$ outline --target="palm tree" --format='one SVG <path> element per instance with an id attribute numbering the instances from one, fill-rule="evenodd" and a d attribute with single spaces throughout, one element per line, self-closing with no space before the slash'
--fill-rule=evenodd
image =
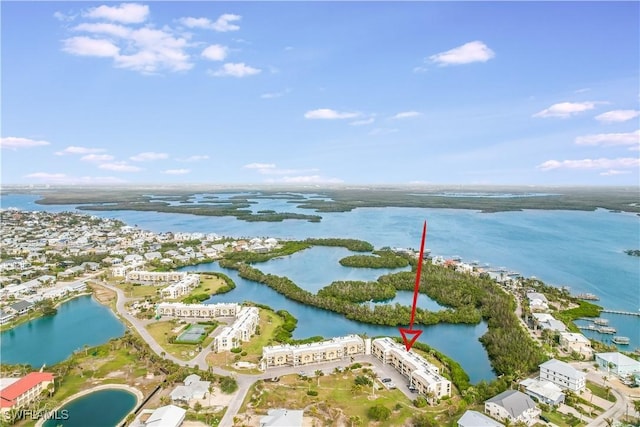
<path id="1" fill-rule="evenodd" d="M 314 371 L 314 373 L 317 378 L 317 385 L 319 388 L 320 377 L 324 375 L 324 372 L 322 370 L 318 369 Z"/>
<path id="2" fill-rule="evenodd" d="M 612 418 L 605 418 L 604 420 L 608 427 L 612 427 L 614 423 L 614 419 Z"/>
<path id="3" fill-rule="evenodd" d="M 351 427 L 353 427 L 361 424 L 362 421 L 360 417 L 356 415 L 349 417 L 349 421 L 351 425 Z"/>

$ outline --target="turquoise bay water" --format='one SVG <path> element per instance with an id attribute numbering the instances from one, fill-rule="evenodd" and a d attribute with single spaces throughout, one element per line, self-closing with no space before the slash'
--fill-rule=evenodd
<path id="1" fill-rule="evenodd" d="M 26 363 L 35 368 L 40 368 L 43 364 L 52 365 L 67 359 L 74 351 L 83 349 L 84 345 L 93 346 L 104 343 L 113 338 L 124 335 L 125 327 L 108 308 L 93 300 L 91 296 L 82 296 L 71 300 L 59 306 L 57 315 L 36 319 L 4 332 L 0 336 L 2 362 L 11 364 Z"/>
<path id="2" fill-rule="evenodd" d="M 45 427 L 112 427 L 118 425 L 136 405 L 137 400 L 136 396 L 129 392 L 124 390 L 114 389 L 105 389 L 96 391 L 72 401 L 65 405 L 57 411 L 57 418 L 63 418 L 68 416 L 68 419 L 51 419 L 46 421 L 43 425 Z"/>
<path id="3" fill-rule="evenodd" d="M 233 217 L 206 217 L 178 214 L 123 211 L 99 212 L 84 212 L 100 216 L 119 219 L 129 224 L 157 232 L 175 231 L 210 232 L 233 237 L 268 237 L 302 239 L 309 237 L 342 237 L 366 240 L 378 247 L 418 247 L 422 222 L 428 220 L 427 246 L 434 255 L 452 256 L 457 255 L 468 261 L 475 260 L 495 266 L 504 266 L 527 277 L 536 276 L 548 284 L 570 287 L 573 293 L 592 292 L 600 297 L 599 304 L 607 308 L 637 312 L 640 307 L 640 258 L 626 255 L 623 250 L 640 248 L 640 217 L 633 214 L 613 213 L 601 209 L 592 212 L 574 211 L 532 211 L 491 213 L 487 214 L 469 210 L 402 208 L 361 208 L 351 212 L 321 213 L 323 218 L 320 223 L 292 220 L 271 223 L 239 221 Z M 330 335 L 324 329 L 342 323 L 322 311 L 315 321 L 312 316 L 299 323 L 296 337 L 315 335 Z M 2 207 L 14 206 L 22 209 L 55 211 L 74 210 L 74 206 L 43 206 L 35 204 L 37 196 L 5 195 L 0 198 Z M 640 347 L 640 317 L 612 316 L 610 323 L 620 331 L 627 331 L 632 342 L 628 349 Z M 256 300 L 252 293 L 264 288 L 254 284 L 241 298 Z M 306 265 L 309 276 L 322 275 L 312 262 Z M 227 295 L 235 301 L 239 295 L 235 291 Z M 276 268 L 279 264 L 271 264 L 270 268 Z M 302 210 L 313 215 L 313 210 Z M 298 279 L 302 287 L 305 280 Z"/>
<path id="4" fill-rule="evenodd" d="M 233 270 L 223 268 L 215 263 L 184 267 L 180 271 L 198 271 L 221 272 L 229 276 L 237 285 L 236 289 L 225 294 L 213 296 L 204 303 L 235 302 L 251 301 L 267 305 L 276 310 L 285 309 L 298 319 L 297 327 L 293 333 L 293 338 L 300 339 L 319 335 L 330 337 L 356 333 L 371 336 L 399 336 L 398 327 L 370 325 L 347 319 L 342 315 L 308 306 L 288 299 L 265 285 L 243 279 Z M 486 322 L 475 325 L 460 325 L 442 324 L 419 328 L 424 331 L 418 340 L 439 350 L 460 363 L 474 383 L 484 379 L 489 380 L 495 378 L 486 351 L 478 340 L 487 330 Z M 417 306 L 426 309 L 438 309 L 441 307 L 423 295 L 419 295 Z M 401 292 L 396 298 L 400 303 L 411 305 L 412 292 Z M 256 266 L 261 269 L 268 263 L 261 263 Z"/>

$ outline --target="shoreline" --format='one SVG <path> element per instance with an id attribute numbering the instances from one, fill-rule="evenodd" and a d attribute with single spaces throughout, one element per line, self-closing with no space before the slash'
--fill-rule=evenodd
<path id="1" fill-rule="evenodd" d="M 50 414 L 59 410 L 63 407 L 71 402 L 94 392 L 102 390 L 114 389 L 127 391 L 136 397 L 136 403 L 133 409 L 135 409 L 144 398 L 144 396 L 142 392 L 136 388 L 125 384 L 102 384 L 79 392 L 63 400 L 58 406 L 47 413 Z M 46 417 L 40 419 L 36 422 L 35 427 L 42 427 L 47 420 Z M 118 426 L 131 412 L 130 410 L 118 423 Z"/>

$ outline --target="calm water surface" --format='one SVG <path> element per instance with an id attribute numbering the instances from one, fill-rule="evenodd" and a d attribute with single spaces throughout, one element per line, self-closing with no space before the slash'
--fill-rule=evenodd
<path id="1" fill-rule="evenodd" d="M 58 418 L 60 418 L 63 411 L 67 411 L 68 416 L 67 420 L 59 420 L 50 419 L 44 423 L 43 427 L 85 427 L 89 426 L 94 427 L 112 427 L 118 425 L 136 405 L 137 400 L 136 396 L 131 393 L 124 390 L 115 389 L 97 390 L 70 402 L 58 410 Z"/>

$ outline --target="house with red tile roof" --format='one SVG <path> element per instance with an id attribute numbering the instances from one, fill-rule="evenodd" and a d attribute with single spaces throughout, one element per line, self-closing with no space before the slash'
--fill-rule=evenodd
<path id="1" fill-rule="evenodd" d="M 21 407 L 28 404 L 41 396 L 43 391 L 47 389 L 48 385 L 53 383 L 54 378 L 52 373 L 42 372 L 32 372 L 16 381 L 7 381 L 7 379 L 0 379 L 0 384 L 4 383 L 6 386 L 0 389 L 0 413 L 4 414 L 10 410 Z"/>

